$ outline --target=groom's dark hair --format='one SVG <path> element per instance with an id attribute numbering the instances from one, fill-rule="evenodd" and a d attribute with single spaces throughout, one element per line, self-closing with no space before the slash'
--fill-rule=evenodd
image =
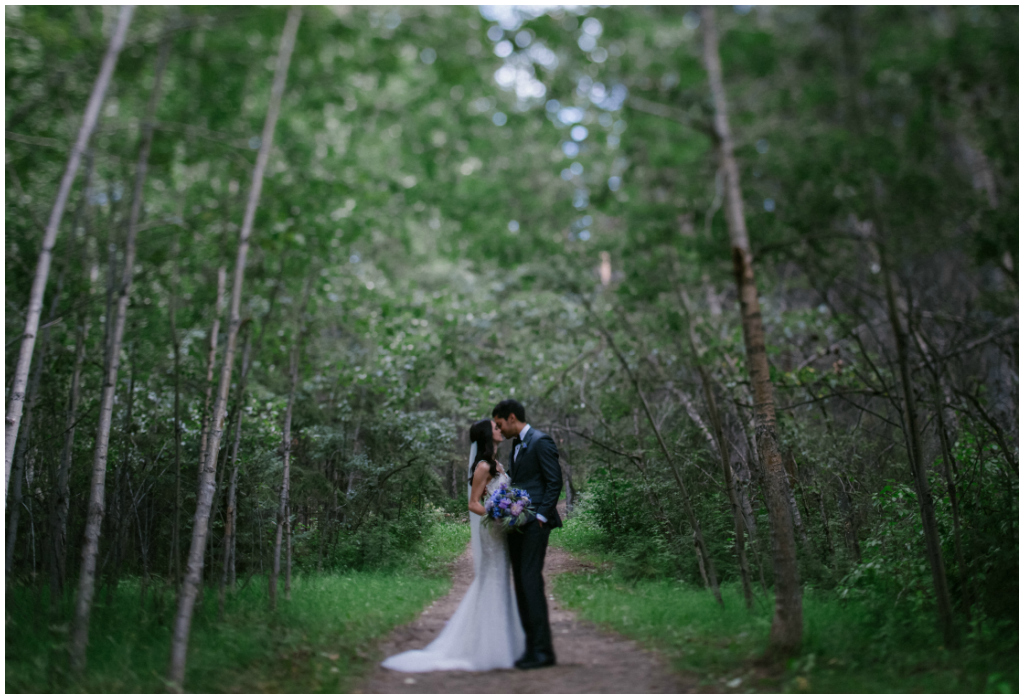
<path id="1" fill-rule="evenodd" d="M 492 411 L 492 417 L 506 419 L 511 415 L 515 415 L 519 421 L 525 423 L 526 419 L 525 409 L 523 405 L 516 400 L 510 398 L 501 401 L 496 405 Z"/>

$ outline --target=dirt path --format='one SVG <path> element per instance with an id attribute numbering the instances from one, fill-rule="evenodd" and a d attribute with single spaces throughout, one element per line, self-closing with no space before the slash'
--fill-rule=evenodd
<path id="1" fill-rule="evenodd" d="M 549 548 L 545 564 L 545 578 L 549 599 L 550 619 L 558 665 L 532 671 L 500 670 L 482 673 L 446 672 L 407 674 L 378 668 L 360 690 L 367 693 L 631 693 L 678 693 L 698 691 L 695 680 L 672 673 L 661 658 L 628 639 L 599 629 L 592 624 L 578 619 L 575 613 L 566 609 L 551 595 L 551 578 L 562 573 L 594 569 L 557 548 Z M 417 620 L 394 631 L 379 647 L 378 661 L 395 653 L 424 647 L 440 633 L 446 621 L 454 612 L 472 581 L 472 559 L 468 549 L 455 563 L 452 592 L 426 609 Z"/>

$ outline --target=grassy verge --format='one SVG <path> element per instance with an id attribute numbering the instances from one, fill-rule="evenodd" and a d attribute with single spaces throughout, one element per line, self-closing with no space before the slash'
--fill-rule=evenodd
<path id="1" fill-rule="evenodd" d="M 829 593 L 807 590 L 804 599 L 805 632 L 802 653 L 781 670 L 766 670 L 755 663 L 767 646 L 773 600 L 759 595 L 754 611 L 747 613 L 738 586 L 723 586 L 724 610 L 707 591 L 673 580 L 626 580 L 607 564 L 600 572 L 562 575 L 554 581 L 555 592 L 565 604 L 587 618 L 659 650 L 677 670 L 702 677 L 706 688 L 737 691 L 888 692 L 1018 692 L 1019 683 L 1017 627 L 1004 629 L 995 637 L 984 638 L 975 633 L 956 651 L 945 649 L 931 623 L 932 615 L 924 610 L 914 618 L 887 618 L 886 609 L 860 602 L 843 601 Z M 597 563 L 614 561 L 600 550 L 600 535 L 583 517 L 553 534 L 551 543 Z"/>
<path id="2" fill-rule="evenodd" d="M 194 616 L 185 688 L 191 692 L 349 692 L 372 666 L 375 641 L 395 626 L 410 620 L 427 604 L 450 588 L 445 566 L 466 548 L 468 526 L 451 523 L 435 524 L 419 549 L 398 570 L 298 575 L 293 578 L 291 601 L 282 601 L 276 613 L 269 612 L 265 578 L 254 577 L 245 588 L 228 598 L 223 620 L 217 620 L 216 589 L 208 589 Z M 105 590 L 98 594 L 92 619 L 87 674 L 75 681 L 67 675 L 66 648 L 70 603 L 58 621 L 47 624 L 35 590 L 8 590 L 6 610 L 6 692 L 163 692 L 175 602 L 172 592 L 152 590 L 142 605 L 137 581 L 122 582 L 108 605 Z"/>

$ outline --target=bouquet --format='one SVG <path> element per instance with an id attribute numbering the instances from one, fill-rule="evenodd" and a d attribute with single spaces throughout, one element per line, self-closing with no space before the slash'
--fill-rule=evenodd
<path id="1" fill-rule="evenodd" d="M 527 491 L 520 489 L 511 489 L 507 484 L 503 483 L 488 497 L 484 504 L 488 516 L 482 521 L 486 524 L 495 523 L 507 529 L 513 529 L 525 524 L 535 512 L 531 506 L 531 500 Z"/>

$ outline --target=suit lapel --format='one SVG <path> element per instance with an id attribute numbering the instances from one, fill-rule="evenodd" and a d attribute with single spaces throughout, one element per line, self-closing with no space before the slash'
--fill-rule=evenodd
<path id="1" fill-rule="evenodd" d="M 518 468 L 518 467 L 525 455 L 535 430 L 531 427 L 528 431 L 525 438 L 521 442 L 518 457 L 515 454 L 515 450 L 513 450 L 512 469 L 511 477 L 514 481 Z"/>

